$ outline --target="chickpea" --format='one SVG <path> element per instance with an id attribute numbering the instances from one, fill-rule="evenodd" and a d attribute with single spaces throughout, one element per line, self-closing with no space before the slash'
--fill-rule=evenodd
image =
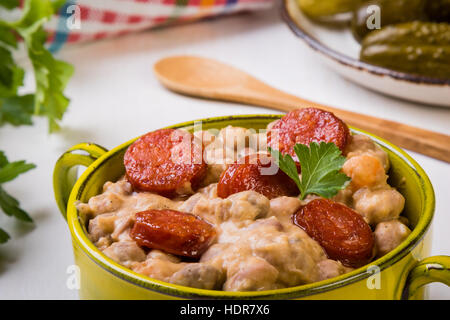
<path id="1" fill-rule="evenodd" d="M 113 232 L 115 227 L 114 224 L 118 216 L 111 214 L 103 214 L 97 216 L 93 219 L 89 220 L 89 224 L 88 228 L 91 240 L 96 243 L 100 238 L 110 235 Z"/>
<path id="2" fill-rule="evenodd" d="M 353 192 L 351 188 L 347 186 L 345 189 L 339 190 L 339 192 L 331 199 L 333 200 L 344 204 L 350 207 L 352 203 L 352 200 Z"/>
<path id="3" fill-rule="evenodd" d="M 223 142 L 223 146 L 230 149 L 237 151 L 241 150 L 249 145 L 249 139 L 250 133 L 246 128 L 227 126 L 229 127 L 224 128 L 220 130 L 218 138 Z"/>
<path id="4" fill-rule="evenodd" d="M 211 265 L 206 264 L 202 263 L 188 263 L 181 269 L 172 275 L 169 281 L 175 284 L 197 288 L 204 289 L 221 289 L 224 281 L 225 276 L 222 270 Z"/>
<path id="5" fill-rule="evenodd" d="M 380 257 L 386 254 L 394 249 L 402 242 L 407 238 L 411 231 L 405 224 L 398 220 L 390 220 L 392 221 L 383 222 L 379 223 L 376 228 L 374 233 L 375 241 L 376 246 L 378 250 L 377 256 Z"/>
<path id="6" fill-rule="evenodd" d="M 347 175 L 352 179 L 351 184 L 356 190 L 363 187 L 374 187 L 374 186 L 386 184 L 387 176 L 382 165 L 378 159 L 372 156 L 361 154 L 363 155 L 356 156 L 349 159 L 344 163 L 342 170 Z"/>
<path id="7" fill-rule="evenodd" d="M 104 193 L 91 198 L 88 202 L 89 208 L 90 206 L 91 211 L 98 215 L 103 213 L 112 212 L 119 209 L 122 205 L 123 201 L 123 197 L 120 196 L 115 193 L 107 192 Z"/>
<path id="8" fill-rule="evenodd" d="M 332 260 L 331 259 L 321 260 L 317 265 L 319 272 L 319 278 L 320 280 L 324 280 L 339 276 L 340 275 L 346 273 L 346 267 L 343 266 L 341 262 Z"/>
<path id="9" fill-rule="evenodd" d="M 194 136 L 201 140 L 204 146 L 207 146 L 215 141 L 216 138 L 214 134 L 213 135 L 210 131 L 204 130 L 200 131 L 196 131 L 194 132 Z"/>
<path id="10" fill-rule="evenodd" d="M 230 164 L 237 160 L 237 155 L 233 149 L 222 147 L 219 143 L 219 145 L 214 144 L 210 144 L 210 145 L 206 147 L 204 155 L 205 155 L 205 159 L 208 165 L 223 165 Z"/>
<path id="11" fill-rule="evenodd" d="M 251 136 L 250 139 L 250 147 L 254 149 L 255 151 L 260 152 L 266 152 L 267 150 L 267 133 L 265 132 L 259 132 L 261 133 L 256 133 Z"/>
<path id="12" fill-rule="evenodd" d="M 345 152 L 347 158 L 350 159 L 350 158 L 364 154 L 372 156 L 376 158 L 380 161 L 384 168 L 387 173 L 390 165 L 389 160 L 387 153 L 372 140 L 368 137 L 363 135 L 352 135 L 350 142 L 347 146 Z"/>
<path id="13" fill-rule="evenodd" d="M 277 289 L 276 282 L 280 272 L 272 265 L 263 258 L 251 256 L 228 270 L 228 275 L 227 280 L 224 285 L 224 289 L 227 291 L 251 291 Z"/>
<path id="14" fill-rule="evenodd" d="M 115 261 L 127 267 L 131 267 L 134 262 L 141 262 L 146 259 L 146 255 L 144 251 L 133 241 L 123 241 L 121 242 L 116 242 L 112 243 L 109 247 L 104 250 L 103 253 Z"/>
<path id="15" fill-rule="evenodd" d="M 404 207 L 405 199 L 398 191 L 389 187 L 381 189 L 373 190 L 367 188 L 363 188 L 357 191 L 353 196 L 354 209 L 363 216 L 368 223 L 372 225 L 382 222 L 398 218 Z"/>

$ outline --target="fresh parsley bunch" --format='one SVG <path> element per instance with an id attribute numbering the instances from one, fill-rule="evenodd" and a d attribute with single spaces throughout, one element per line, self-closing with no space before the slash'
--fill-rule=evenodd
<path id="1" fill-rule="evenodd" d="M 44 45 L 47 35 L 42 26 L 54 14 L 61 1 L 55 2 L 48 0 L 27 0 L 24 5 L 23 14 L 19 20 L 12 22 L 0 20 L 0 125 L 9 123 L 15 126 L 22 125 L 32 125 L 32 115 L 44 116 L 48 118 L 50 133 L 60 128 L 58 123 L 62 118 L 70 100 L 64 96 L 63 91 L 73 72 L 73 68 L 70 64 L 55 59 Z M 29 58 L 33 67 L 36 89 L 34 94 L 19 95 L 18 90 L 23 84 L 25 72 L 14 60 L 13 53 L 18 47 L 18 38 L 23 40 Z M 1 0 L 0 5 L 0 10 L 6 10 L 18 5 L 18 0 Z"/>
<path id="2" fill-rule="evenodd" d="M 65 62 L 55 59 L 49 51 L 44 46 L 47 36 L 43 26 L 65 1 L 35 0 L 25 0 L 22 17 L 16 21 L 0 20 L 0 126 L 10 124 L 14 126 L 31 125 L 33 116 L 43 116 L 47 118 L 50 133 L 59 129 L 59 122 L 62 118 L 69 104 L 69 100 L 63 93 L 66 85 L 73 72 L 73 67 Z M 31 221 L 31 219 L 24 211 L 19 208 L 19 202 L 3 190 L 2 184 L 35 167 L 33 164 L 29 164 L 24 161 L 9 162 L 3 152 L 0 150 L 0 206 L 4 213 L 25 221 Z M 23 85 L 25 72 L 14 59 L 14 54 L 19 48 L 19 41 L 23 41 L 24 46 L 33 69 L 36 88 L 34 93 L 20 94 L 19 90 Z M 0 11 L 10 10 L 19 6 L 19 0 L 0 0 Z M 9 237 L 5 231 L 0 228 L 0 243 L 7 241 Z"/>
<path id="3" fill-rule="evenodd" d="M 308 146 L 299 143 L 294 146 L 294 151 L 297 156 L 301 166 L 301 178 L 299 175 L 296 164 L 293 159 L 289 154 L 282 155 L 278 150 L 269 149 L 271 154 L 279 168 L 295 181 L 300 191 L 300 199 L 304 199 L 309 194 L 314 194 L 319 195 L 325 198 L 330 198 L 334 196 L 349 183 L 350 178 L 340 171 L 346 159 L 341 153 L 340 149 L 333 143 L 329 143 L 321 142 L 320 144 L 313 142 Z"/>

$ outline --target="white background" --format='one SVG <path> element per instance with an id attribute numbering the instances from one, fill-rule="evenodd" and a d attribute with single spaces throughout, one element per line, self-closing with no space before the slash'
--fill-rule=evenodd
<path id="1" fill-rule="evenodd" d="M 450 109 L 414 104 L 385 97 L 359 87 L 343 79 L 322 65 L 317 57 L 293 35 L 280 19 L 277 9 L 269 11 L 231 17 L 162 30 L 141 33 L 101 42 L 70 47 L 58 55 L 75 66 L 76 71 L 67 89 L 67 95 L 73 100 L 62 124 L 63 128 L 60 133 L 48 135 L 46 120 L 37 118 L 33 127 L 14 128 L 7 126 L 0 130 L 0 149 L 5 150 L 11 160 L 27 159 L 37 164 L 37 168 L 5 186 L 7 190 L 20 199 L 23 206 L 33 217 L 36 226 L 24 225 L 0 214 L 0 225 L 10 232 L 13 239 L 5 245 L 0 246 L 0 298 L 35 299 L 75 299 L 77 293 L 66 288 L 66 268 L 73 263 L 71 243 L 68 229 L 54 202 L 52 184 L 52 171 L 57 158 L 69 147 L 80 142 L 95 142 L 107 148 L 111 148 L 136 136 L 167 125 L 189 120 L 222 115 L 261 113 L 276 113 L 267 109 L 194 99 L 178 95 L 168 91 L 159 84 L 152 73 L 152 65 L 159 59 L 170 55 L 189 54 L 215 58 L 243 69 L 264 81 L 288 92 L 320 103 L 394 120 L 421 127 L 450 134 Z M 435 188 L 437 201 L 433 240 L 433 254 L 450 254 L 450 196 L 450 166 L 434 159 L 411 153 L 429 175 Z M 433 284 L 430 298 L 450 300 L 450 290 L 443 285 Z"/>

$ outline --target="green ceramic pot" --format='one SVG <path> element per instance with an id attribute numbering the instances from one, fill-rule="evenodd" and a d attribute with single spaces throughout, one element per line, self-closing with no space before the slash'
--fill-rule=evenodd
<path id="1" fill-rule="evenodd" d="M 54 188 L 56 201 L 63 215 L 67 220 L 72 238 L 76 266 L 80 267 L 80 297 L 84 299 L 173 299 L 177 298 L 242 299 L 392 299 L 410 298 L 417 299 L 423 298 L 423 285 L 437 281 L 450 285 L 450 257 L 446 256 L 429 257 L 431 246 L 431 234 L 430 229 L 435 206 L 435 200 L 432 186 L 425 172 L 412 158 L 399 148 L 382 139 L 352 127 L 352 132 L 369 136 L 388 152 L 391 164 L 389 175 L 389 183 L 397 188 L 406 198 L 404 213 L 412 225 L 412 232 L 406 240 L 393 251 L 368 265 L 341 276 L 323 281 L 305 285 L 283 289 L 257 292 L 229 292 L 197 289 L 170 284 L 138 274 L 118 264 L 106 256 L 88 239 L 85 221 L 79 215 L 75 206 L 76 201 L 87 202 L 89 198 L 101 193 L 103 184 L 107 181 L 115 181 L 124 174 L 123 155 L 128 147 L 135 139 L 127 142 L 109 151 L 95 144 L 80 144 L 73 147 L 63 154 L 57 162 L 54 171 Z M 265 128 L 268 123 L 280 118 L 280 115 L 252 115 L 212 118 L 202 120 L 203 129 L 215 128 L 219 129 L 229 125 L 258 129 Z M 194 121 L 171 126 L 171 128 L 193 129 Z M 74 168 L 80 165 L 88 167 L 77 180 Z"/>

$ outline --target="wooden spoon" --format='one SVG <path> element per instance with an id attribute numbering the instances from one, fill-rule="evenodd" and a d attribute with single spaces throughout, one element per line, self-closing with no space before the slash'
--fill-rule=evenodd
<path id="1" fill-rule="evenodd" d="M 450 163 L 450 136 L 422 129 L 392 121 L 326 106 L 291 95 L 276 89 L 262 82 L 240 70 L 214 60 L 199 57 L 187 56 L 175 56 L 162 59 L 154 65 L 154 70 L 159 81 L 168 88 L 176 92 L 188 95 L 211 99 L 235 102 L 266 107 L 288 112 L 298 108 L 315 107 L 330 111 L 335 114 L 348 124 L 375 134 L 404 148 Z"/>

